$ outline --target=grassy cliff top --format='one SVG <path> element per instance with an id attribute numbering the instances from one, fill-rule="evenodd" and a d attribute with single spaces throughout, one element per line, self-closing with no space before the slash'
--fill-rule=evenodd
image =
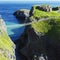
<path id="1" fill-rule="evenodd" d="M 14 44 L 9 37 L 7 33 L 4 29 L 5 28 L 3 24 L 2 23 L 4 22 L 1 22 L 2 19 L 0 19 L 0 55 L 0 60 L 9 60 L 11 59 L 7 56 L 11 55 L 9 54 L 14 55 L 13 49 L 15 49 L 12 47 L 16 46 Z M 1 25 L 2 24 L 2 27 Z"/>
<path id="2" fill-rule="evenodd" d="M 38 6 L 33 6 L 34 8 L 34 12 L 33 17 L 39 17 L 37 18 L 48 17 L 53 17 L 51 16 L 56 17 L 60 16 L 59 12 L 60 14 L 60 12 L 56 11 L 46 12 L 35 8 Z"/>
<path id="3" fill-rule="evenodd" d="M 34 14 L 31 16 L 33 20 L 36 18 L 43 18 L 54 17 L 44 21 L 40 21 L 39 23 L 39 21 L 35 23 L 32 24 L 32 28 L 33 27 L 35 31 L 43 33 L 45 33 L 49 32 L 52 28 L 53 27 L 55 28 L 53 30 L 55 31 L 55 29 L 57 33 L 58 31 L 60 35 L 60 17 L 59 19 L 60 15 L 60 12 L 56 11 L 47 12 L 37 9 L 36 10 L 36 6 L 34 6 Z M 54 33 L 55 33 L 56 32 L 54 32 Z"/>

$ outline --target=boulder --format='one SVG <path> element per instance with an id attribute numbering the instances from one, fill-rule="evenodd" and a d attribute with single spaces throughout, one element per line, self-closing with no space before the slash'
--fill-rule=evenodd
<path id="1" fill-rule="evenodd" d="M 16 40 L 17 45 L 18 44 L 19 44 L 18 48 L 20 48 L 18 50 L 20 54 L 22 54 L 24 57 L 25 59 L 27 56 L 27 60 L 32 60 L 33 59 L 34 60 L 35 58 L 35 56 L 37 56 L 36 59 L 39 58 L 38 60 L 42 58 L 41 57 L 45 60 L 59 60 L 60 58 L 60 40 L 59 35 L 60 37 L 59 33 L 56 33 L 55 27 L 57 30 L 56 25 L 56 23 L 54 21 L 50 21 L 52 22 L 48 23 L 52 25 L 51 30 L 48 30 L 50 31 L 45 34 L 40 33 L 39 31 L 39 33 L 36 31 L 30 26 L 26 26 L 26 28 L 24 32 L 20 38 L 18 39 L 18 43 L 17 42 Z M 52 33 L 53 31 L 53 35 Z"/>
<path id="2" fill-rule="evenodd" d="M 41 23 L 37 23 L 36 25 L 36 29 L 33 27 L 32 26 L 32 25 L 24 27 L 26 28 L 24 32 L 18 40 L 17 39 L 15 43 L 16 43 L 17 46 L 18 44 L 18 50 L 20 54 L 24 56 L 22 59 L 24 60 L 24 58 L 27 58 L 25 60 L 34 60 L 36 57 L 36 60 L 59 60 L 60 58 L 60 37 L 59 39 L 60 34 L 59 31 L 60 33 L 59 26 L 59 25 L 57 22 L 58 25 L 56 25 L 55 19 L 53 20 L 54 19 L 50 19 L 53 21 L 47 22 L 47 21 L 41 25 Z M 52 10 L 52 8 L 48 5 L 40 5 L 42 6 L 38 6 L 32 7 L 29 13 L 29 16 L 32 16 L 34 13 L 34 9 L 35 7 L 37 11 L 38 8 L 38 10 L 47 12 L 51 12 Z M 42 27 L 42 31 L 37 31 L 35 30 L 37 29 L 38 30 L 39 27 L 41 29 Z M 35 17 L 35 19 L 39 20 L 39 18 Z M 49 30 L 49 28 L 51 24 L 51 28 Z M 48 23 L 47 25 L 45 24 Z M 60 21 L 56 21 L 58 22 Z"/>
<path id="3" fill-rule="evenodd" d="M 26 57 L 23 57 L 28 59 L 26 60 L 32 60 L 33 59 L 34 60 L 36 58 L 33 56 L 37 55 L 37 57 L 38 55 L 37 60 L 39 56 L 39 58 L 40 58 L 42 54 L 42 57 L 46 60 L 47 60 L 46 55 L 47 57 L 46 52 L 46 42 L 45 44 L 46 40 L 45 38 L 45 41 L 41 34 L 38 35 L 40 36 L 37 35 L 33 28 L 32 28 L 28 26 L 27 26 L 23 34 L 20 38 L 21 39 L 19 39 L 14 43 L 16 43 L 20 46 L 18 46 L 18 50 L 20 53 L 21 54 Z M 18 41 L 18 42 L 17 43 L 17 41 Z M 23 59 L 23 58 L 22 57 L 22 59 Z"/>
<path id="4" fill-rule="evenodd" d="M 5 31 L 6 33 L 7 31 L 6 25 L 3 19 L 1 17 L 0 20 L 0 25 Z"/>

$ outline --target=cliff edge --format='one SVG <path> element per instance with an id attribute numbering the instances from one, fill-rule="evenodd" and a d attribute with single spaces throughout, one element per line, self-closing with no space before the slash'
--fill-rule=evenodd
<path id="1" fill-rule="evenodd" d="M 7 33 L 7 32 L 6 28 L 5 23 L 1 17 L 0 20 L 0 60 L 16 60 L 15 53 L 15 45 L 10 38 Z"/>
<path id="2" fill-rule="evenodd" d="M 25 57 L 27 57 L 27 60 L 31 60 L 34 59 L 32 60 L 36 59 L 41 60 L 39 59 L 43 60 L 59 60 L 60 58 L 60 12 L 58 11 L 51 10 L 53 9 L 48 5 L 40 5 L 42 6 L 38 5 L 39 6 L 36 5 L 32 7 L 32 10 L 30 10 L 30 17 L 29 17 L 31 21 L 35 21 L 34 20 L 38 22 L 36 22 L 28 26 L 26 26 L 26 28 L 24 32 L 20 38 L 14 43 L 17 43 L 18 45 L 18 50 L 20 53 L 21 54 Z M 43 20 L 39 21 L 41 18 L 44 18 L 45 20 Z M 50 18 L 48 19 L 46 20 L 47 19 L 45 18 Z M 23 57 L 22 59 L 24 60 Z M 42 59 L 41 58 L 42 56 Z"/>

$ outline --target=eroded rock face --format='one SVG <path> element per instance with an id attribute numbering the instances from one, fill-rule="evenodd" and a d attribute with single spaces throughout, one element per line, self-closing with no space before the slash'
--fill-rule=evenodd
<path id="1" fill-rule="evenodd" d="M 21 19 L 24 20 L 28 18 L 29 16 L 29 10 L 25 9 L 20 9 L 22 10 L 16 10 L 18 11 L 14 12 L 14 16 L 15 15 L 17 19 Z"/>
<path id="2" fill-rule="evenodd" d="M 29 27 L 27 31 L 28 37 L 28 42 L 26 46 L 22 49 L 21 50 L 22 53 L 27 56 L 28 60 L 32 60 L 34 55 L 41 56 L 41 54 L 42 54 L 46 55 L 46 40 L 42 40 L 44 39 L 41 37 L 43 35 L 38 36 L 35 32 L 34 29 L 30 28 Z M 24 51 L 25 51 L 25 52 L 24 53 Z M 38 60 L 39 60 L 39 59 L 38 58 Z"/>
<path id="3" fill-rule="evenodd" d="M 52 11 L 52 7 L 49 6 L 51 5 L 41 5 L 39 6 L 38 6 L 35 8 L 46 12 L 51 12 Z"/>
<path id="4" fill-rule="evenodd" d="M 32 16 L 34 13 L 34 8 L 33 5 L 29 13 L 29 16 Z"/>
<path id="5" fill-rule="evenodd" d="M 56 40 L 51 39 L 49 35 L 49 33 L 45 34 L 46 35 L 36 34 L 36 33 L 33 28 L 32 29 L 29 25 L 27 28 L 26 26 L 26 29 L 23 34 L 18 41 L 18 43 L 16 42 L 18 45 L 18 50 L 21 55 L 25 57 L 24 58 L 28 58 L 26 60 L 38 59 L 39 60 L 39 59 L 48 60 L 55 60 L 60 59 L 60 44 L 57 42 L 59 41 L 58 38 L 56 38 Z M 43 56 L 41 56 L 42 53 Z M 37 57 L 35 57 L 36 54 Z M 57 39 L 58 41 L 56 41 Z M 23 60 L 25 59 L 21 59 Z"/>
<path id="6" fill-rule="evenodd" d="M 3 31 L 4 29 L 6 33 L 7 31 L 7 29 L 5 23 L 1 17 L 0 19 L 0 25 L 3 29 Z"/>

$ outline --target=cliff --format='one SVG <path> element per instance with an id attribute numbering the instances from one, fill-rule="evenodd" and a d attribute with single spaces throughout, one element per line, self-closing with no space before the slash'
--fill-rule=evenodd
<path id="1" fill-rule="evenodd" d="M 24 21 L 27 20 L 29 16 L 29 12 L 30 10 L 25 9 L 22 9 L 18 10 L 12 14 L 20 21 L 22 22 L 26 22 Z"/>
<path id="2" fill-rule="evenodd" d="M 16 60 L 15 55 L 15 45 L 10 38 L 7 33 L 6 26 L 5 25 L 5 21 L 4 23 L 3 19 L 0 18 L 0 60 Z"/>
<path id="3" fill-rule="evenodd" d="M 28 26 L 26 26 L 26 28 L 23 34 L 22 35 L 15 43 L 18 44 L 18 50 L 21 55 L 23 55 L 23 56 L 24 58 L 21 58 L 24 60 L 26 60 L 26 59 L 23 59 L 25 58 L 26 56 L 27 58 L 27 60 L 29 60 L 36 59 L 40 60 L 38 59 L 41 59 L 41 56 L 43 60 L 59 60 L 60 58 L 60 12 L 51 10 L 50 6 L 46 6 L 42 5 L 44 6 L 38 6 L 40 5 L 36 6 L 37 5 L 33 6 L 32 10 L 30 10 L 30 17 L 29 17 L 31 20 L 32 21 L 36 20 L 37 22 L 34 23 Z M 45 18 L 43 19 L 50 18 L 47 20 L 43 20 L 39 21 L 41 18 Z"/>
<path id="4" fill-rule="evenodd" d="M 42 40 L 43 42 L 45 41 L 45 43 L 46 45 L 44 45 L 44 42 L 42 46 L 46 46 L 45 50 L 46 49 L 46 52 L 48 57 L 48 60 L 57 60 L 57 59 L 60 59 L 60 58 L 59 58 L 60 56 L 59 55 L 60 55 L 60 51 L 59 50 L 60 50 L 59 46 L 60 47 L 60 37 L 59 37 L 60 36 L 60 12 L 57 11 L 53 11 L 53 10 L 51 12 L 46 12 L 41 10 L 42 10 L 36 9 L 36 6 L 34 7 L 34 14 L 32 16 L 34 20 L 34 18 L 36 19 L 36 18 L 47 18 L 47 17 L 51 19 L 45 20 L 44 21 L 41 21 L 40 22 L 39 21 L 31 25 L 35 32 L 37 33 L 38 36 L 40 36 L 41 35 L 41 37 L 40 38 L 43 37 L 43 40 Z M 40 35 L 39 35 L 40 32 Z M 51 17 L 51 18 L 50 17 Z M 38 20 L 38 19 L 37 19 Z M 46 40 L 45 40 L 46 39 Z"/>

